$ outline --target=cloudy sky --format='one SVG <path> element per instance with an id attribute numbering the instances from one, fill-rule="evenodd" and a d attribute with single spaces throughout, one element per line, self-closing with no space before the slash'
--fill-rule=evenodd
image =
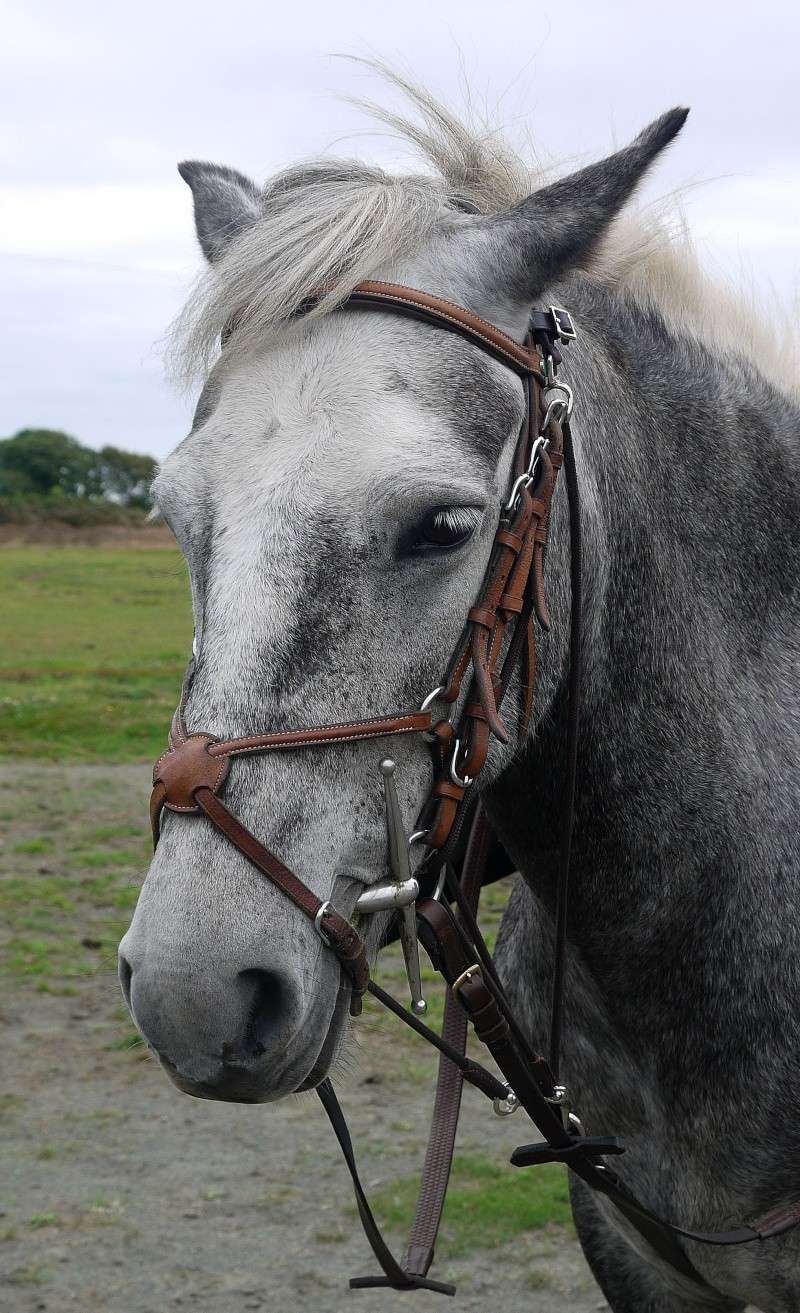
<path id="1" fill-rule="evenodd" d="M 385 7 L 370 0 L 307 0 L 291 5 L 243 0 L 137 0 L 136 5 L 83 0 L 5 0 L 0 25 L 0 283 L 2 290 L 0 437 L 30 425 L 62 428 L 95 447 L 107 442 L 163 456 L 185 432 L 191 403 L 165 384 L 160 357 L 164 334 L 199 266 L 188 191 L 174 169 L 178 158 L 206 158 L 233 165 L 259 179 L 299 157 L 329 149 L 389 163 L 401 158 L 398 144 L 370 133 L 364 116 L 335 98 L 339 92 L 388 98 L 371 75 L 333 57 L 337 53 L 381 55 L 400 63 L 451 103 L 461 104 L 465 80 L 478 103 L 495 106 L 509 123 L 529 125 L 545 155 L 588 160 L 620 145 L 663 109 L 680 102 L 693 107 L 689 124 L 647 188 L 650 196 L 685 186 L 687 216 L 710 264 L 788 302 L 800 283 L 797 234 L 800 203 L 797 0 L 765 0 L 756 8 L 743 0 L 674 0 L 667 8 L 640 0 L 553 0 L 544 7 L 528 0 L 409 0 Z"/>

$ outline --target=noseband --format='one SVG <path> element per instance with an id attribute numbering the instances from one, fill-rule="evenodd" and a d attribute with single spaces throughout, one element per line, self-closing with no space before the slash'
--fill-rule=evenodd
<path id="1" fill-rule="evenodd" d="M 577 758 L 580 669 L 580 531 L 577 482 L 570 429 L 572 391 L 556 377 L 561 345 L 576 337 L 570 315 L 555 307 L 532 314 L 524 345 L 464 308 L 424 292 L 393 284 L 363 281 L 350 295 L 344 307 L 404 314 L 463 337 L 521 376 L 525 395 L 525 415 L 516 445 L 509 494 L 504 503 L 479 597 L 470 610 L 444 676 L 419 709 L 372 718 L 224 739 L 185 727 L 183 713 L 187 692 L 173 718 L 168 750 L 156 761 L 150 811 L 154 843 L 158 843 L 163 813 L 202 814 L 314 924 L 326 947 L 337 956 L 350 988 L 350 1013 L 358 1016 L 367 990 L 441 1053 L 434 1113 L 417 1209 L 404 1262 L 397 1262 L 379 1232 L 359 1179 L 348 1130 L 329 1079 L 318 1089 L 351 1173 L 364 1230 L 384 1275 L 351 1280 L 353 1288 L 382 1285 L 452 1294 L 455 1288 L 428 1278 L 450 1171 L 463 1080 L 487 1094 L 501 1116 L 523 1107 L 546 1140 L 517 1149 L 511 1160 L 516 1167 L 560 1161 L 610 1200 L 665 1261 L 691 1281 L 706 1286 L 678 1239 L 731 1246 L 776 1236 L 800 1223 L 798 1201 L 729 1232 L 698 1232 L 664 1221 L 638 1200 L 603 1159 L 625 1152 L 616 1137 L 586 1136 L 559 1075 L 569 867 Z M 523 739 L 532 713 L 536 666 L 536 626 L 550 629 L 543 574 L 552 498 L 563 464 L 570 511 L 571 605 L 566 778 L 563 792 L 549 1062 L 534 1051 L 513 1013 L 476 920 L 480 889 L 486 881 L 492 833 L 484 808 L 471 790 L 486 761 L 492 738 L 509 742 L 500 709 L 515 673 L 520 676 L 519 738 Z M 329 903 L 316 895 L 229 810 L 221 798 L 234 757 L 357 743 L 409 734 L 422 734 L 431 746 L 433 779 L 411 840 L 406 838 L 396 793 L 393 761 L 382 761 L 392 880 L 365 890 L 355 907 L 361 915 L 395 907 L 411 990 L 412 1010 L 406 1009 L 371 980 L 365 946 L 355 927 Z M 425 1026 L 417 943 L 419 939 L 448 986 L 441 1036 Z M 494 1059 L 504 1080 L 465 1056 L 468 1022 Z M 407 852 L 412 842 L 423 843 L 427 855 L 413 878 Z M 426 881 L 433 896 L 417 897 Z"/>

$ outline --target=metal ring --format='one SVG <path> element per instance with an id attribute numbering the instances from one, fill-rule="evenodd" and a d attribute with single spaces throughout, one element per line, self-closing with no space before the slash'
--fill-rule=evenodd
<path id="1" fill-rule="evenodd" d="M 419 709 L 420 713 L 428 710 L 433 703 L 441 699 L 442 694 L 446 691 L 446 685 L 440 685 L 426 696 Z M 446 718 L 447 722 L 452 725 L 455 712 L 455 703 L 449 703 L 449 712 Z M 435 742 L 435 736 L 431 730 L 423 730 L 422 735 L 423 739 L 428 742 Z"/>
<path id="2" fill-rule="evenodd" d="M 444 685 L 440 685 L 433 689 L 424 699 L 419 709 L 420 713 L 428 710 L 429 706 L 441 696 L 446 690 Z"/>
<path id="3" fill-rule="evenodd" d="M 456 768 L 456 762 L 461 746 L 460 739 L 456 737 L 453 752 L 450 763 L 449 772 L 451 781 L 458 787 L 466 789 L 474 782 L 472 777 L 466 776 L 462 779 L 457 773 Z"/>
<path id="4" fill-rule="evenodd" d="M 409 849 L 416 843 L 423 841 L 427 837 L 430 832 L 428 829 L 413 832 L 408 838 L 407 842 Z"/>
<path id="5" fill-rule="evenodd" d="M 493 1108 L 496 1115 L 501 1116 L 505 1116 L 512 1115 L 520 1106 L 518 1097 L 513 1090 L 510 1085 L 506 1084 L 506 1093 L 504 1097 L 497 1098 L 493 1099 Z"/>
<path id="6" fill-rule="evenodd" d="M 332 946 L 322 927 L 322 919 L 328 912 L 332 910 L 332 905 L 330 901 L 324 901 L 321 905 L 316 914 L 314 920 L 314 925 L 316 930 L 323 942 L 328 947 Z"/>

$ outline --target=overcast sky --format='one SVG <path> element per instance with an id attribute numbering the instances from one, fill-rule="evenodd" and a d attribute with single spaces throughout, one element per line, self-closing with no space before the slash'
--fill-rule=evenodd
<path id="1" fill-rule="evenodd" d="M 669 6 L 596 0 L 410 0 L 387 6 L 368 0 L 303 0 L 296 4 L 162 0 L 126 4 L 80 0 L 5 0 L 0 28 L 0 281 L 2 285 L 0 437 L 27 425 L 63 428 L 94 447 L 108 442 L 162 456 L 185 434 L 191 401 L 173 393 L 163 379 L 160 342 L 199 266 L 188 191 L 174 168 L 180 158 L 205 158 L 236 166 L 259 180 L 297 158 L 329 148 L 391 164 L 402 148 L 385 137 L 366 135 L 363 115 L 334 99 L 337 92 L 376 95 L 376 79 L 330 56 L 334 53 L 377 54 L 402 63 L 440 95 L 458 105 L 465 78 L 476 98 L 531 126 L 544 154 L 588 160 L 620 145 L 665 108 L 681 103 L 693 107 L 687 127 L 647 188 L 650 196 L 688 184 L 686 205 L 693 230 L 711 263 L 789 301 L 800 282 L 798 227 L 800 208 L 798 58 L 800 11 L 797 1 L 675 0 Z"/>

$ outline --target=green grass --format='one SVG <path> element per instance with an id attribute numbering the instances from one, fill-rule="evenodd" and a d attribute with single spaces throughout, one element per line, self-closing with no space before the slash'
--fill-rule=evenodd
<path id="1" fill-rule="evenodd" d="M 515 1171 L 505 1163 L 495 1163 L 478 1155 L 462 1155 L 455 1160 L 437 1250 L 438 1257 L 455 1258 L 477 1249 L 488 1249 L 507 1242 L 518 1234 L 555 1224 L 571 1230 L 572 1224 L 565 1168 L 554 1164 Z M 416 1176 L 401 1179 L 374 1195 L 370 1201 L 380 1222 L 386 1229 L 402 1232 L 407 1228 L 414 1209 L 419 1182 Z"/>
<path id="2" fill-rule="evenodd" d="M 26 982 L 38 992 L 67 996 L 75 994 L 83 981 L 115 969 L 116 946 L 137 898 L 139 881 L 151 854 L 144 798 L 130 792 L 125 780 L 108 777 L 98 798 L 96 779 L 80 780 L 68 771 L 49 771 L 44 789 L 40 774 L 29 769 L 6 781 L 6 796 L 13 806 L 22 835 L 6 846 L 0 841 L 0 977 Z"/>
<path id="3" fill-rule="evenodd" d="M 0 595 L 3 599 L 3 643 L 0 649 L 0 753 L 12 756 L 55 760 L 118 761 L 147 760 L 161 752 L 190 648 L 192 623 L 186 569 L 177 548 L 51 548 L 23 546 L 0 548 Z"/>

